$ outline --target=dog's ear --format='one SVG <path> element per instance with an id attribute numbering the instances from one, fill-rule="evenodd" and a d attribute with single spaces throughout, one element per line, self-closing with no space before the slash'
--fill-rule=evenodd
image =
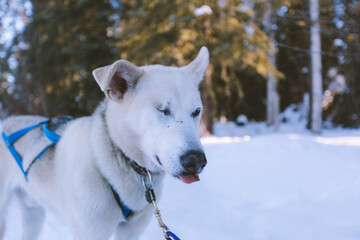
<path id="1" fill-rule="evenodd" d="M 203 80 L 205 72 L 208 66 L 209 62 L 209 54 L 208 50 L 204 45 L 200 50 L 199 54 L 198 55 L 192 62 L 182 68 L 186 69 L 185 70 L 190 72 L 195 75 L 196 83 L 199 84 Z"/>
<path id="2" fill-rule="evenodd" d="M 125 60 L 119 60 L 111 65 L 103 67 L 98 68 L 93 71 L 93 75 L 101 89 L 109 99 L 117 102 L 121 100 L 126 92 L 127 91 L 134 88 L 142 74 L 142 70 L 136 66 L 129 62 Z"/>

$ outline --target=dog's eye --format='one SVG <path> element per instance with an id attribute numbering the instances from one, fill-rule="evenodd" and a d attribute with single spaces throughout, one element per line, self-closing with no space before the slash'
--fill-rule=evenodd
<path id="1" fill-rule="evenodd" d="M 196 117 L 200 114 L 201 110 L 200 108 L 199 108 L 195 110 L 191 115 L 194 119 Z"/>
<path id="2" fill-rule="evenodd" d="M 165 116 L 169 116 L 170 114 L 171 113 L 169 108 L 164 108 L 166 109 L 157 109 L 165 115 Z"/>

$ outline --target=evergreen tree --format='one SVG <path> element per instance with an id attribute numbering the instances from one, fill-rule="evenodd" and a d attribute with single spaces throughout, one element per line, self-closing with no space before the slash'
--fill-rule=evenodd
<path id="1" fill-rule="evenodd" d="M 126 58 L 138 65 L 148 64 L 181 65 L 186 64 L 194 58 L 202 45 L 206 45 L 209 49 L 211 54 L 208 74 L 209 81 L 204 81 L 205 86 L 203 90 L 207 92 L 211 102 L 204 101 L 205 109 L 211 104 L 212 109 L 205 113 L 205 118 L 212 118 L 223 115 L 233 120 L 241 113 L 249 114 L 251 118 L 263 118 L 265 114 L 254 114 L 251 108 L 243 105 L 252 105 L 256 107 L 264 108 L 263 96 L 244 104 L 244 98 L 252 99 L 253 93 L 245 93 L 242 85 L 247 82 L 247 78 L 260 79 L 267 75 L 271 64 L 268 59 L 267 53 L 271 47 L 266 34 L 260 28 L 260 24 L 253 19 L 264 17 L 255 11 L 261 5 L 242 3 L 238 1 L 179 1 L 138 1 L 124 0 L 123 18 L 119 26 L 118 36 L 119 40 L 117 46 L 122 58 Z M 205 9 L 206 14 L 197 14 Z M 255 94 L 256 97 L 262 94 Z"/>
<path id="2" fill-rule="evenodd" d="M 212 120 L 223 116 L 234 121 L 239 114 L 246 114 L 250 120 L 266 120 L 266 79 L 274 69 L 279 80 L 277 84 L 280 97 L 280 110 L 285 109 L 289 104 L 301 102 L 305 93 L 310 91 L 310 20 L 308 2 L 299 0 L 272 0 L 271 28 L 274 34 L 273 44 L 266 33 L 266 0 L 256 1 L 252 0 L 184 1 L 145 0 L 141 1 L 124 0 L 120 3 L 115 0 L 99 1 L 81 0 L 39 1 L 21 0 L 1 0 L 0 5 L 0 18 L 14 19 L 12 27 L 16 28 L 16 20 L 22 19 L 26 26 L 24 32 L 16 31 L 11 44 L 0 41 L 0 114 L 10 114 L 81 115 L 89 113 L 103 97 L 91 75 L 91 71 L 97 67 L 109 64 L 116 59 L 125 58 L 139 65 L 151 64 L 178 65 L 185 65 L 193 59 L 202 45 L 206 45 L 210 49 L 211 62 L 202 86 L 204 105 L 204 119 L 210 131 Z M 333 80 L 326 75 L 329 69 L 334 68 L 344 76 L 348 88 L 347 93 L 335 96 L 333 103 L 324 112 L 324 119 L 345 126 L 360 126 L 360 67 L 360 46 L 359 37 L 360 7 L 358 1 L 348 0 L 323 0 L 319 2 L 321 32 L 323 89 L 326 90 Z M 269 59 L 268 54 L 273 52 L 275 46 L 278 50 L 276 56 L 277 72 Z M 0 25 L 1 32 L 8 31 L 6 25 Z M 198 14 L 205 9 L 205 14 Z M 29 4 L 32 8 L 29 14 Z"/>
<path id="3" fill-rule="evenodd" d="M 17 51 L 16 56 L 18 64 L 17 72 L 22 72 L 16 76 L 16 82 L 18 86 L 15 91 L 22 96 L 27 96 L 26 107 L 12 111 L 13 114 L 17 112 L 22 113 L 42 114 L 50 116 L 67 114 L 76 116 L 90 113 L 101 99 L 102 95 L 93 79 L 91 72 L 97 67 L 109 64 L 116 58 L 113 50 L 114 46 L 113 40 L 107 36 L 107 32 L 115 23 L 109 18 L 116 12 L 109 1 L 94 1 L 86 0 L 76 1 L 66 0 L 62 1 L 54 0 L 37 0 L 32 2 L 32 16 L 22 35 L 18 37 L 19 42 L 28 44 L 30 48 Z"/>

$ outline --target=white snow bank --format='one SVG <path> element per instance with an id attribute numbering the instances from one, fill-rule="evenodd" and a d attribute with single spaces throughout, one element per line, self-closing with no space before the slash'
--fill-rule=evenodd
<path id="1" fill-rule="evenodd" d="M 169 226 L 185 240 L 199 239 L 230 240 L 244 239 L 249 240 L 340 240 L 351 240 L 360 239 L 360 147 L 360 131 L 356 130 L 348 136 L 340 131 L 328 133 L 321 137 L 286 133 L 272 134 L 254 137 L 216 138 L 212 137 L 203 139 L 209 163 L 199 183 L 188 186 L 171 179 L 165 181 L 165 194 L 160 205 L 165 219 Z M 142 239 L 159 239 L 161 233 L 154 220 L 147 230 Z"/>

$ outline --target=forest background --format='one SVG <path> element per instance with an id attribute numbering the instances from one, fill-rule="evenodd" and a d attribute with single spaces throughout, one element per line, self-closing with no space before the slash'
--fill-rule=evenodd
<path id="1" fill-rule="evenodd" d="M 263 121 L 267 119 L 267 80 L 272 73 L 276 78 L 280 112 L 292 104 L 305 101 L 311 89 L 310 29 L 309 2 L 300 0 L 253 1 L 249 0 L 176 0 L 172 1 L 158 0 L 121 0 L 91 1 L 87 0 L 0 0 L 0 117 L 16 114 L 37 114 L 49 116 L 69 115 L 80 116 L 91 114 L 103 96 L 91 74 L 95 68 L 107 65 L 120 58 L 126 59 L 137 65 L 159 64 L 176 66 L 188 64 L 197 54 L 201 46 L 208 46 L 210 53 L 210 66 L 201 87 L 204 105 L 204 123 L 211 132 L 212 122 L 221 118 L 233 121 L 242 113 L 250 120 Z M 358 127 L 360 123 L 360 6 L 357 0 L 319 0 L 321 47 L 323 99 L 322 104 L 324 122 L 329 122 L 331 126 Z"/>

